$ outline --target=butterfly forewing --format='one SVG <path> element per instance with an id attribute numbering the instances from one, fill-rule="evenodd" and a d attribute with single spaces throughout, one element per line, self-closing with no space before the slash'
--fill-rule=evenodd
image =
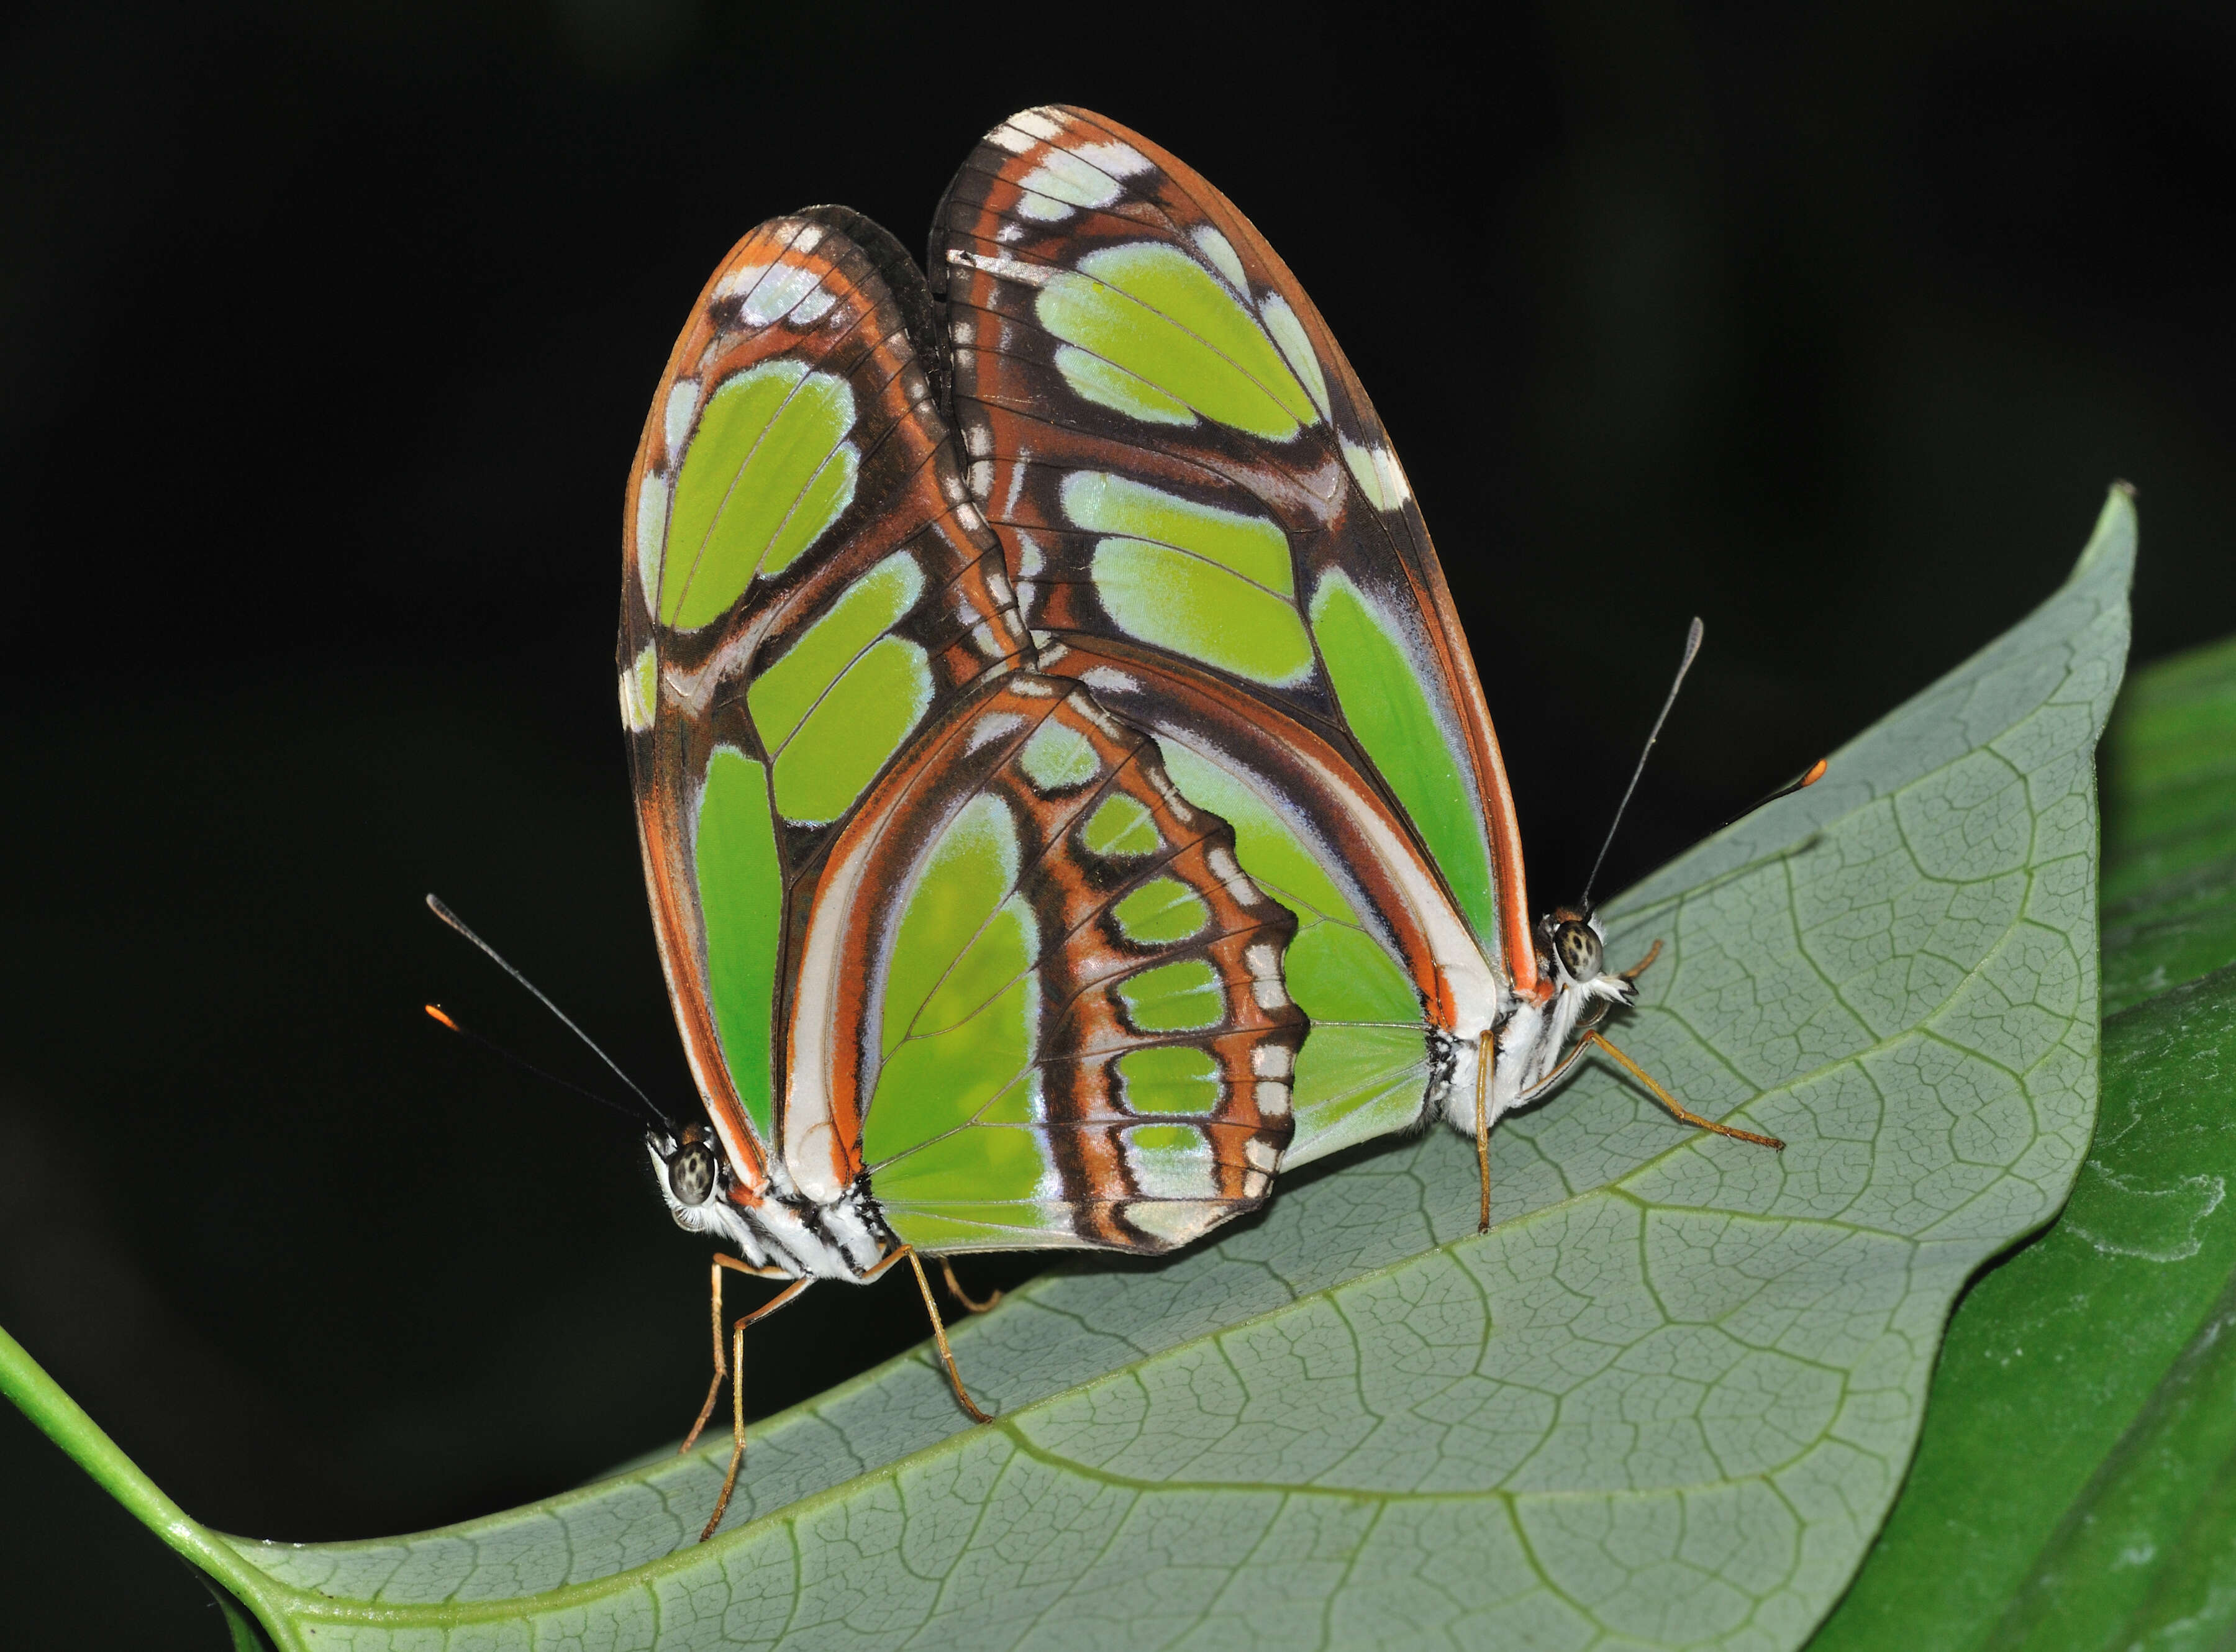
<path id="1" fill-rule="evenodd" d="M 632 471 L 626 521 L 620 681 L 655 926 L 687 1054 L 733 1165 L 749 1182 L 766 1178 L 784 1075 L 776 1070 L 789 938 L 804 923 L 819 856 L 876 778 L 946 704 L 986 675 L 1009 670 L 1028 648 L 997 549 L 966 496 L 901 305 L 856 236 L 806 214 L 767 222 L 741 240 L 709 280 L 669 360 Z"/>
<path id="2" fill-rule="evenodd" d="M 826 1207 L 865 1187 L 897 1238 L 938 1250 L 1081 1245 L 1162 1251 L 1262 1201 L 1291 1129 L 1288 1084 L 1306 1023 L 1283 986 L 1281 960 L 1296 920 L 1241 872 L 1225 822 L 1181 797 L 1146 734 L 1112 718 L 1077 684 L 1037 674 L 996 541 L 985 530 L 934 402 L 939 350 L 922 347 L 931 301 L 904 253 L 865 220 L 827 207 L 762 225 L 715 272 L 670 360 L 633 472 L 626 542 L 621 689 L 657 931 L 687 1048 L 746 1203 L 769 1194 Z"/>
<path id="3" fill-rule="evenodd" d="M 1525 988 L 1535 981 L 1512 806 L 1483 695 L 1426 530 L 1380 420 L 1312 304 L 1254 227 L 1192 169 L 1124 127 L 1074 109 L 1026 110 L 989 134 L 957 178 L 935 222 L 930 260 L 949 303 L 956 416 L 971 489 L 1003 543 L 1028 623 L 1042 632 L 1118 640 L 1162 655 L 1182 675 L 1213 677 L 1312 727 L 1392 806 L 1487 956 Z"/>

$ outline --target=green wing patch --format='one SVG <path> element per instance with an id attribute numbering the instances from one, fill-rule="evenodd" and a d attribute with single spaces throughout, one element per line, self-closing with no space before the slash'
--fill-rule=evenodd
<path id="1" fill-rule="evenodd" d="M 764 765 L 728 747 L 717 747 L 709 760 L 697 816 L 695 869 L 706 938 L 707 987 L 728 1070 L 746 1112 L 764 1140 L 771 1135 L 773 1113 L 771 1059 L 773 1004 L 782 913 L 783 889 Z"/>
<path id="2" fill-rule="evenodd" d="M 1166 422 L 1182 411 L 1272 440 L 1287 442 L 1319 414 L 1264 326 L 1233 289 L 1175 247 L 1145 243 L 1101 248 L 1049 281 L 1038 297 L 1037 316 L 1049 333 L 1073 348 L 1059 363 L 1081 394 L 1131 412 L 1131 397 L 1112 378 L 1080 359 L 1104 363 L 1148 388 L 1153 422 Z"/>
<path id="3" fill-rule="evenodd" d="M 1164 771 L 1154 743 L 1107 714 L 1077 687 L 1022 675 L 944 735 L 884 822 L 871 881 L 887 915 L 874 924 L 877 1050 L 866 1057 L 864 1163 L 886 1220 L 906 1241 L 950 1249 L 1081 1243 L 1160 1251 L 1259 1201 L 1289 1133 L 1288 1076 L 1305 1024 L 1282 985 L 1279 957 L 1293 925 L 1286 911 L 1253 885 L 1233 858 L 1232 833 L 1216 815 L 1190 805 Z"/>
<path id="4" fill-rule="evenodd" d="M 787 358 L 760 364 L 727 379 L 710 396 L 676 482 L 660 587 L 661 622 L 675 629 L 697 629 L 725 613 L 757 576 L 779 574 L 819 538 L 853 499 L 860 453 L 846 438 L 855 425 L 855 398 L 845 379 Z"/>
<path id="5" fill-rule="evenodd" d="M 990 133 L 953 184 L 936 222 L 933 284 L 944 283 L 955 363 L 954 404 L 971 488 L 1003 544 L 1029 625 L 1056 638 L 1121 641 L 1174 656 L 1295 716 L 1348 733 L 1342 758 L 1356 785 L 1391 798 L 1481 957 L 1463 958 L 1439 918 L 1439 967 L 1449 966 L 1453 1024 L 1480 1024 L 1483 977 L 1528 973 L 1534 959 L 1509 958 L 1490 842 L 1516 831 L 1483 699 L 1413 492 L 1378 416 L 1306 294 L 1245 216 L 1200 176 L 1134 133 L 1080 109 L 1028 110 Z M 1032 181 L 1083 174 L 1099 181 L 1081 198 L 1039 194 Z"/>

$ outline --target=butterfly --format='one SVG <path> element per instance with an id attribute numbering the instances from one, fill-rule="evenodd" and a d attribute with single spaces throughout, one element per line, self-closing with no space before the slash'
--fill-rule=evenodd
<path id="1" fill-rule="evenodd" d="M 1085 110 L 1052 106 L 1013 115 L 970 154 L 936 214 L 925 274 L 889 234 L 848 208 L 820 207 L 767 221 L 737 243 L 703 289 L 661 376 L 628 484 L 619 670 L 647 882 L 663 968 L 707 1120 L 647 1138 L 674 1219 L 730 1247 L 713 1268 L 714 1372 L 700 1427 L 730 1377 L 735 1443 L 713 1532 L 742 1458 L 742 1330 L 817 1280 L 868 1280 L 904 1259 L 915 1269 L 950 1382 L 970 1412 L 920 1259 L 1012 1248 L 1167 1252 L 1262 1204 L 1278 1172 L 1440 1116 L 1476 1144 L 1488 1225 L 1490 1126 L 1557 1084 L 1587 1049 L 1608 1051 L 1687 1122 L 1772 1146 L 1774 1141 L 1688 1113 L 1597 1031 L 1643 969 L 1609 970 L 1600 921 L 1583 905 L 1530 920 L 1516 811 L 1479 679 L 1411 488 L 1364 389 L 1308 297 L 1254 227 L 1200 175 L 1134 131 Z M 786 1291 L 722 1334 L 725 1270 L 786 1280 Z"/>

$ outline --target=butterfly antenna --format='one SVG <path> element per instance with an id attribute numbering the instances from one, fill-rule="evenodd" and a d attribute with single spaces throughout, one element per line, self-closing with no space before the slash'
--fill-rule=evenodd
<path id="1" fill-rule="evenodd" d="M 484 1036 L 464 1027 L 439 1005 L 431 1004 L 422 1006 L 427 1015 L 443 1027 L 485 1050 L 519 1070 L 606 1107 L 636 1122 L 654 1122 L 674 1135 L 674 1123 L 655 1113 L 646 1113 L 533 1065 Z"/>
<path id="2" fill-rule="evenodd" d="M 675 1126 L 613 1059 L 547 996 L 467 925 L 431 892 L 424 898 L 429 909 L 441 921 L 474 945 L 539 1002 L 605 1064 L 637 1097 L 649 1118 L 660 1123 L 672 1135 L 675 1134 Z M 463 1030 L 438 1014 L 437 1017 L 456 1030 Z M 429 1013 L 437 1014 L 431 1005 Z"/>
<path id="3" fill-rule="evenodd" d="M 1770 804 L 1813 785 L 1828 772 L 1829 760 L 1821 756 L 1797 779 L 1771 792 L 1726 822 L 1720 831 L 1745 819 Z"/>
<path id="4" fill-rule="evenodd" d="M 1704 636 L 1704 625 L 1697 615 L 1691 621 L 1684 651 L 1665 701 L 1653 726 L 1585 885 L 1580 907 L 1588 914 L 1592 909 L 1589 895 L 1652 751 L 1684 681 L 1700 648 Z"/>

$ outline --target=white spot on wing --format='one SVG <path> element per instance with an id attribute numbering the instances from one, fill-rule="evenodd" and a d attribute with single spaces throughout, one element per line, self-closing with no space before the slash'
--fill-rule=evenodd
<path id="1" fill-rule="evenodd" d="M 1064 135 L 1063 128 L 1050 111 L 1043 107 L 1019 112 L 1009 118 L 1009 125 L 1041 141 L 1052 143 L 1060 140 Z"/>
<path id="2" fill-rule="evenodd" d="M 1127 1219 L 1138 1227 L 1174 1247 L 1184 1245 L 1202 1235 L 1233 1211 L 1224 1203 L 1192 1201 L 1134 1201 L 1126 1205 Z"/>
<path id="3" fill-rule="evenodd" d="M 748 292 L 740 315 L 750 326 L 766 326 L 789 313 L 819 286 L 819 278 L 818 272 L 794 264 L 779 264 Z"/>
<path id="4" fill-rule="evenodd" d="M 663 411 L 663 433 L 668 457 L 672 466 L 689 431 L 691 419 L 698 403 L 700 386 L 696 378 L 685 378 L 672 385 Z"/>
<path id="5" fill-rule="evenodd" d="M 1207 223 L 1198 227 L 1193 233 L 1192 238 L 1199 250 L 1220 271 L 1238 294 L 1247 300 L 1250 291 L 1246 273 L 1233 245 L 1222 233 Z"/>
<path id="6" fill-rule="evenodd" d="M 1259 1045 L 1252 1053 L 1253 1071 L 1261 1078 L 1286 1081 L 1293 1071 L 1293 1051 L 1285 1044 L 1268 1043 Z"/>
<path id="7" fill-rule="evenodd" d="M 1343 436 L 1340 440 L 1344 458 L 1362 492 L 1379 510 L 1396 511 L 1412 497 L 1410 484 L 1392 451 L 1384 444 L 1361 445 Z"/>
<path id="8" fill-rule="evenodd" d="M 1129 145 L 1117 140 L 1107 140 L 1073 146 L 1072 152 L 1091 165 L 1118 178 L 1129 178 L 1153 169 L 1151 161 Z"/>
<path id="9" fill-rule="evenodd" d="M 770 268 L 766 263 L 752 263 L 736 267 L 715 286 L 713 296 L 716 300 L 725 300 L 735 298 L 752 290 Z"/>
<path id="10" fill-rule="evenodd" d="M 654 645 L 648 643 L 640 652 L 633 664 L 620 675 L 619 694 L 623 726 L 632 733 L 641 733 L 653 727 L 654 708 L 646 697 L 647 688 L 657 693 L 657 662 Z"/>
<path id="11" fill-rule="evenodd" d="M 1063 202 L 1063 209 L 1038 210 L 1031 201 L 1021 202 L 1020 210 L 1029 216 L 1054 220 L 1069 215 L 1068 207 L 1101 208 L 1116 201 L 1124 191 L 1115 178 L 1073 155 L 1055 148 L 1020 181 L 1021 189 L 1049 199 L 1042 207 L 1052 208 Z"/>
<path id="12" fill-rule="evenodd" d="M 996 713 L 981 717 L 974 726 L 966 744 L 966 752 L 977 752 L 990 744 L 1016 733 L 1025 726 L 1025 718 L 1013 713 Z"/>
<path id="13" fill-rule="evenodd" d="M 648 612 L 656 617 L 671 484 L 664 477 L 647 473 L 641 483 L 637 501 L 636 525 L 636 551 L 640 580 Z"/>
<path id="14" fill-rule="evenodd" d="M 1055 267 L 1032 263 L 1001 256 L 975 253 L 961 248 L 950 248 L 949 254 L 950 263 L 957 266 L 975 268 L 1003 279 L 1038 288 L 1046 286 L 1064 272 Z"/>
<path id="15" fill-rule="evenodd" d="M 1260 903 L 1260 892 L 1253 883 L 1242 871 L 1231 852 L 1223 847 L 1214 846 L 1207 852 L 1206 865 L 1238 904 L 1253 906 Z M 1253 962 L 1253 971 L 1259 967 Z"/>
<path id="16" fill-rule="evenodd" d="M 1099 666 L 1082 675 L 1079 680 L 1090 688 L 1099 693 L 1112 693 L 1121 694 L 1138 693 L 1141 688 L 1138 680 L 1113 667 Z"/>

